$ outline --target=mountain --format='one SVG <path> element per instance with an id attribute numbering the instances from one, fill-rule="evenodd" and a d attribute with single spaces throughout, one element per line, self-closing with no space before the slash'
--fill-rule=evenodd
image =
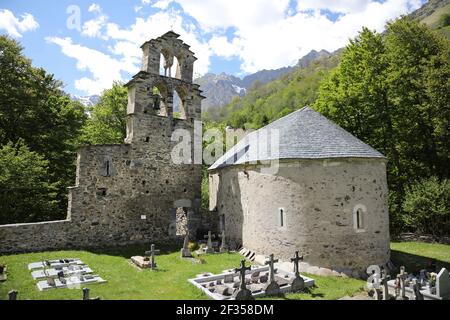
<path id="1" fill-rule="evenodd" d="M 93 106 L 99 102 L 100 96 L 96 95 L 88 96 L 78 96 L 72 95 L 71 98 L 72 100 L 77 101 L 78 101 L 86 107 L 88 107 Z"/>
<path id="2" fill-rule="evenodd" d="M 194 80 L 195 83 L 199 84 L 204 96 L 207 98 L 202 101 L 202 110 L 207 111 L 213 108 L 221 107 L 229 103 L 235 96 L 243 97 L 257 80 L 260 84 L 266 84 L 279 78 L 286 74 L 293 72 L 298 67 L 304 68 L 308 67 L 311 62 L 319 58 L 331 56 L 331 54 L 325 50 L 318 51 L 313 50 L 300 59 L 296 65 L 272 70 L 262 70 L 252 74 L 248 75 L 241 79 L 237 77 L 223 73 L 218 75 L 210 73 L 207 74 Z"/>
<path id="3" fill-rule="evenodd" d="M 323 57 L 328 57 L 332 55 L 331 53 L 325 50 L 322 50 L 318 52 L 315 50 L 313 50 L 299 60 L 296 66 L 298 67 L 305 68 L 309 66 L 313 61 Z"/>
<path id="4" fill-rule="evenodd" d="M 431 26 L 432 27 L 436 27 L 434 25 L 437 21 L 440 15 L 446 13 L 450 13 L 450 0 L 430 0 L 420 8 L 409 14 L 410 17 L 414 19 L 419 20 Z"/>
<path id="5" fill-rule="evenodd" d="M 200 85 L 200 89 L 204 92 L 202 94 L 207 98 L 202 101 L 202 110 L 205 111 L 213 107 L 220 106 L 224 105 L 231 101 L 234 96 L 244 96 L 246 91 L 242 84 L 242 80 L 240 78 L 224 73 L 218 75 L 209 73 L 201 77 L 194 80 L 194 82 Z"/>
<path id="6" fill-rule="evenodd" d="M 412 13 L 410 15 L 412 18 L 420 21 L 426 24 L 431 28 L 436 30 L 448 38 L 450 38 L 450 27 L 449 23 L 443 23 L 443 19 L 444 15 L 450 16 L 450 0 L 431 0 L 423 6 Z"/>

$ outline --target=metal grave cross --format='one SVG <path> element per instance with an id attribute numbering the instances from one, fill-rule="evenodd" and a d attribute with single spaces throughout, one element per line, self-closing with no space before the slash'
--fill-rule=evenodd
<path id="1" fill-rule="evenodd" d="M 245 275 L 247 270 L 251 270 L 251 267 L 246 267 L 245 264 L 245 260 L 241 260 L 241 263 L 240 268 L 235 268 L 234 272 L 239 272 L 240 276 L 240 281 L 241 281 L 240 285 L 240 289 L 244 290 L 245 289 L 246 289 L 245 279 Z"/>
<path id="2" fill-rule="evenodd" d="M 270 269 L 269 278 L 269 282 L 274 282 L 274 277 L 275 269 L 274 267 L 275 263 L 279 261 L 278 259 L 274 259 L 274 254 L 270 254 L 269 257 L 269 261 L 267 261 L 266 260 L 265 265 L 269 265 L 269 271 Z"/>
<path id="3" fill-rule="evenodd" d="M 154 244 L 151 244 L 151 250 L 145 252 L 145 255 L 150 255 L 151 257 L 151 266 L 150 264 L 151 269 L 155 269 L 156 267 L 155 258 L 155 254 L 159 254 L 160 252 L 160 250 L 156 250 Z"/>
<path id="4" fill-rule="evenodd" d="M 299 251 L 295 251 L 295 257 L 290 259 L 294 264 L 294 269 L 295 277 L 298 277 L 299 275 L 299 262 L 302 261 L 303 261 L 303 256 L 299 256 Z"/>

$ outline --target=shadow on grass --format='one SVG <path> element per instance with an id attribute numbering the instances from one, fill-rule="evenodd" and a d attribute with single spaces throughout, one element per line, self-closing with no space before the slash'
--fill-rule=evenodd
<path id="1" fill-rule="evenodd" d="M 150 241 L 148 244 L 129 244 L 121 246 L 102 247 L 86 248 L 82 249 L 85 251 L 96 254 L 102 254 L 114 256 L 119 256 L 128 259 L 134 256 L 143 256 L 146 251 L 150 251 L 151 247 Z M 153 242 L 155 245 L 155 249 L 160 251 L 157 255 L 165 254 L 169 254 L 180 251 L 182 247 L 182 242 L 175 240 L 163 243 Z"/>
<path id="2" fill-rule="evenodd" d="M 410 273 L 417 274 L 423 269 L 425 269 L 430 272 L 439 272 L 441 268 L 445 268 L 450 271 L 450 263 L 432 258 L 399 251 L 395 250 L 391 250 L 391 260 L 394 264 L 397 272 L 400 266 L 405 266 L 406 272 Z"/>
<path id="3" fill-rule="evenodd" d="M 314 287 L 310 288 L 307 287 L 300 291 L 296 292 L 293 293 L 298 294 L 310 294 L 312 298 L 323 298 L 325 294 L 321 293 L 312 293 L 312 288 L 317 288 L 317 286 L 312 286 Z M 285 294 L 281 294 L 281 295 L 277 297 L 282 300 L 299 300 L 296 298 L 290 298 L 290 296 Z M 291 292 L 290 294 L 292 294 Z"/>

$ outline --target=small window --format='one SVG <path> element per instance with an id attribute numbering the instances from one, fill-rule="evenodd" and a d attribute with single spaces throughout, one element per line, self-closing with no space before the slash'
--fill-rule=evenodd
<path id="1" fill-rule="evenodd" d="M 359 229 L 363 229 L 363 225 L 362 221 L 363 217 L 362 215 L 363 215 L 362 209 L 358 209 L 356 213 L 356 223 L 357 221 L 356 228 Z"/>
<path id="2" fill-rule="evenodd" d="M 285 225 L 285 213 L 284 208 L 279 208 L 279 227 L 284 227 Z"/>
<path id="3" fill-rule="evenodd" d="M 110 175 L 110 162 L 108 159 L 106 162 L 106 176 L 109 177 Z"/>
<path id="4" fill-rule="evenodd" d="M 365 206 L 361 205 L 356 205 L 353 211 L 354 228 L 356 232 L 362 232 L 366 231 L 366 210 Z"/>

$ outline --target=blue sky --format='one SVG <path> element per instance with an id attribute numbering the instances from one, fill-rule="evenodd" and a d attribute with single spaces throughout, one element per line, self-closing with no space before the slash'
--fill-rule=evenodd
<path id="1" fill-rule="evenodd" d="M 382 32 L 386 22 L 417 9 L 425 0 L 239 0 L 83 0 L 79 1 L 53 0 L 30 1 L 26 0 L 1 0 L 0 5 L 0 34 L 7 34 L 16 39 L 24 46 L 26 55 L 32 59 L 34 65 L 43 67 L 65 83 L 65 91 L 77 95 L 88 95 L 97 94 L 109 87 L 114 80 L 126 81 L 139 70 L 141 54 L 139 46 L 145 41 L 159 36 L 171 29 L 180 34 L 182 40 L 189 44 L 198 58 L 195 67 L 196 75 L 224 72 L 239 76 L 265 69 L 273 69 L 295 64 L 297 60 L 313 49 L 333 51 L 346 45 L 349 38 L 354 37 L 363 25 Z"/>

